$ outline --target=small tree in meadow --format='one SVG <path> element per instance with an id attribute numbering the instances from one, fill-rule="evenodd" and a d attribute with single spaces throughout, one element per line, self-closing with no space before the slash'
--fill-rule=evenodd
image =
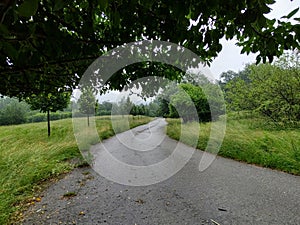
<path id="1" fill-rule="evenodd" d="M 48 135 L 49 137 L 51 133 L 50 122 L 50 112 L 55 112 L 59 110 L 63 111 L 62 110 L 67 107 L 70 100 L 70 94 L 66 92 L 59 92 L 54 94 L 52 93 L 43 93 L 39 95 L 32 95 L 32 96 L 25 99 L 26 102 L 30 105 L 32 110 L 39 110 L 44 113 L 47 113 L 47 121 Z"/>
<path id="2" fill-rule="evenodd" d="M 79 107 L 79 111 L 87 116 L 87 121 L 89 127 L 90 122 L 89 117 L 95 113 L 95 106 L 96 100 L 92 90 L 90 90 L 92 89 L 87 87 L 82 89 L 82 93 L 78 101 Z"/>

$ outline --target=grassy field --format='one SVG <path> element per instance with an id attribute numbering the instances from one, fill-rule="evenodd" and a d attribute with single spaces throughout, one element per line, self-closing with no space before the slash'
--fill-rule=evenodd
<path id="1" fill-rule="evenodd" d="M 23 208 L 40 200 L 36 195 L 44 182 L 52 178 L 56 178 L 60 175 L 72 170 L 76 165 L 69 160 L 81 157 L 74 137 L 72 123 L 72 119 L 63 119 L 65 120 L 54 121 L 51 123 L 52 133 L 50 138 L 47 137 L 47 129 L 46 122 L 11 126 L 0 126 L 0 224 L 6 224 L 12 218 L 19 217 L 22 215 L 15 212 L 21 212 Z M 113 130 L 109 117 L 97 117 L 96 122 L 97 129 L 100 139 L 104 139 L 114 135 L 114 134 L 126 130 L 126 126 L 120 128 L 116 131 Z M 152 119 L 145 117 L 134 118 L 130 117 L 129 122 L 131 128 L 148 122 Z"/>
<path id="2" fill-rule="evenodd" d="M 227 127 L 225 137 L 218 155 L 262 166 L 287 172 L 293 174 L 300 175 L 300 130 L 295 128 L 287 129 L 280 129 L 265 123 L 264 119 L 250 118 L 237 118 L 230 115 L 227 120 Z M 195 134 L 199 124 L 195 122 L 191 123 L 183 124 L 177 119 L 168 119 L 167 134 L 172 138 L 178 140 L 182 132 L 182 141 L 189 145 L 192 145 L 191 140 L 195 140 L 197 137 Z M 210 131 L 211 123 L 206 123 L 204 124 L 200 124 L 200 131 L 197 147 L 199 149 L 205 150 Z"/>

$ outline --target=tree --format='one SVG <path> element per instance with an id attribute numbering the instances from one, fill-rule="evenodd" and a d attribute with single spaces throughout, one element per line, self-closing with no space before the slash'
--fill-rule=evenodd
<path id="1" fill-rule="evenodd" d="M 297 123 L 300 119 L 300 59 L 299 54 L 286 54 L 273 64 L 264 64 L 247 66 L 251 72 L 249 75 L 249 81 L 248 83 L 241 79 L 229 82 L 226 86 L 228 90 L 227 95 L 227 99 L 229 99 L 229 105 L 232 110 L 249 110 L 258 112 L 264 116 L 271 119 L 275 122 L 283 122 L 284 124 Z"/>
<path id="2" fill-rule="evenodd" d="M 170 109 L 170 115 L 172 116 L 178 112 L 182 118 L 184 122 L 195 120 L 198 120 L 204 122 L 211 121 L 211 114 L 207 98 L 201 88 L 201 87 L 187 83 L 185 84 L 179 84 L 179 91 L 175 94 L 171 96 L 171 100 L 169 105 Z"/>
<path id="3" fill-rule="evenodd" d="M 157 99 L 159 107 L 158 114 L 158 116 L 166 117 L 170 115 L 169 102 L 170 101 L 166 99 L 159 96 Z"/>
<path id="4" fill-rule="evenodd" d="M 121 115 L 123 116 L 125 115 L 129 115 L 131 111 L 134 106 L 134 105 L 131 101 L 129 97 L 125 98 L 126 97 L 122 97 L 122 99 L 118 102 L 117 106 L 113 108 L 113 114 L 117 115 Z"/>
<path id="5" fill-rule="evenodd" d="M 78 101 L 79 107 L 79 111 L 84 114 L 86 114 L 87 118 L 87 123 L 89 127 L 90 122 L 89 117 L 95 113 L 96 105 L 96 100 L 93 92 L 91 88 L 84 88 L 83 87 L 82 92 Z"/>
<path id="6" fill-rule="evenodd" d="M 235 72 L 231 70 L 224 72 L 221 73 L 219 83 L 221 89 L 224 90 L 226 84 L 230 81 L 237 77 L 238 77 L 238 73 Z"/>
<path id="7" fill-rule="evenodd" d="M 85 70 L 91 62 L 107 51 L 126 43 L 144 39 L 169 41 L 183 46 L 191 50 L 209 63 L 223 49 L 219 39 L 236 39 L 238 45 L 242 46 L 242 52 L 249 53 L 258 53 L 257 61 L 268 59 L 272 62 L 273 57 L 281 55 L 285 49 L 292 49 L 299 48 L 299 39 L 300 29 L 299 18 L 295 18 L 294 24 L 290 21 L 298 10 L 296 9 L 280 20 L 269 19 L 264 16 L 270 12 L 270 6 L 275 0 L 227 1 L 168 1 L 164 0 L 156 1 L 152 0 L 136 1 L 109 1 L 89 0 L 77 1 L 27 0 L 21 1 L 5 0 L 0 5 L 0 94 L 8 96 L 27 97 L 33 94 L 38 95 L 45 91 L 44 87 L 48 85 L 46 93 L 50 93 L 58 89 L 69 91 L 74 88 Z M 134 64 L 131 68 L 132 71 L 144 71 L 135 73 L 125 73 L 121 71 L 111 78 L 107 87 L 111 89 L 122 89 L 130 80 L 145 76 L 145 72 L 159 76 L 168 76 L 173 79 L 179 79 L 180 73 L 162 73 L 167 67 L 155 63 Z M 191 20 L 198 22 L 191 24 Z"/>
<path id="8" fill-rule="evenodd" d="M 222 90 L 226 92 L 226 84 L 234 80 L 240 79 L 248 83 L 250 82 L 249 75 L 251 72 L 250 66 L 246 65 L 245 68 L 237 73 L 233 71 L 230 70 L 222 73 L 220 76 L 220 80 L 218 82 Z"/>
<path id="9" fill-rule="evenodd" d="M 150 113 L 148 113 L 148 109 L 145 105 L 141 104 L 139 105 L 133 105 L 130 111 L 130 114 L 134 116 L 141 115 L 145 115 Z"/>
<path id="10" fill-rule="evenodd" d="M 156 100 L 159 106 L 158 113 L 157 111 L 157 116 L 168 117 L 170 117 L 170 109 L 169 104 L 171 100 L 171 96 L 178 92 L 178 84 L 174 82 L 172 82 L 165 86 L 161 93 L 157 95 L 155 100 Z M 174 115 L 171 117 L 178 117 L 178 114 Z"/>
<path id="11" fill-rule="evenodd" d="M 112 103 L 105 101 L 99 104 L 98 105 L 97 111 L 97 115 L 111 115 L 112 107 L 113 107 L 113 103 Z"/>
<path id="12" fill-rule="evenodd" d="M 26 122 L 26 118 L 29 111 L 29 105 L 24 102 L 19 102 L 17 99 L 4 97 L 6 98 L 0 98 L 0 125 L 8 125 L 25 123 Z"/>
<path id="13" fill-rule="evenodd" d="M 24 100 L 30 105 L 32 110 L 40 110 L 40 112 L 47 113 L 47 127 L 48 137 L 49 137 L 51 133 L 50 120 L 50 112 L 55 112 L 59 110 L 61 111 L 68 106 L 68 104 L 70 100 L 70 93 L 60 92 L 58 92 L 54 94 L 50 93 L 42 93 L 38 95 L 33 95 L 29 97 L 28 97 Z"/>
<path id="14" fill-rule="evenodd" d="M 151 102 L 147 105 L 146 104 L 146 108 L 145 111 L 147 112 L 147 116 L 153 117 L 162 116 L 160 113 L 159 103 L 155 98 L 155 100 Z"/>

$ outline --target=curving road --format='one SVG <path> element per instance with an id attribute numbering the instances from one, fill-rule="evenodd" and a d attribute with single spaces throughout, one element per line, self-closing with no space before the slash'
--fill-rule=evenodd
<path id="1" fill-rule="evenodd" d="M 229 159 L 218 157 L 206 171 L 200 173 L 198 169 L 203 152 L 196 150 L 189 161 L 188 158 L 193 149 L 166 137 L 164 133 L 165 125 L 164 120 L 160 119 L 148 124 L 120 134 L 93 147 L 92 152 L 94 159 L 94 169 L 109 178 L 119 180 L 122 184 L 118 184 L 99 175 L 89 167 L 76 169 L 61 180 L 49 187 L 42 197 L 42 201 L 36 204 L 25 214 L 26 218 L 22 224 L 85 224 L 118 224 L 122 225 L 167 224 L 219 224 L 224 225 L 243 224 L 274 225 L 289 224 L 293 225 L 300 224 L 300 177 L 234 161 Z M 141 169 L 161 162 L 170 158 L 169 164 L 163 164 L 167 168 L 156 170 L 157 166 L 149 169 L 146 175 Z M 180 167 L 178 164 L 188 161 L 184 168 L 166 180 L 159 182 Z M 134 166 L 128 167 L 115 164 L 118 160 Z M 141 182 L 149 183 L 160 182 L 144 186 L 136 186 Z M 62 196 L 70 191 L 75 195 L 68 197 Z M 115 157 L 115 162 L 107 160 L 110 155 Z M 176 146 L 179 151 L 175 152 Z M 132 171 L 128 175 L 128 170 Z"/>

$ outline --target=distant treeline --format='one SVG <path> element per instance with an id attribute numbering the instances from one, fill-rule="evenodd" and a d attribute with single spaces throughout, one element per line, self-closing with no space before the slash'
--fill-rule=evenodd
<path id="1" fill-rule="evenodd" d="M 38 110 L 31 110 L 30 105 L 23 101 L 20 102 L 18 99 L 14 98 L 2 97 L 0 100 L 0 125 L 10 125 L 28 123 L 39 122 L 43 122 L 47 121 L 47 113 L 42 113 Z M 97 103 L 95 107 L 95 116 L 110 115 L 121 115 L 130 114 L 135 116 L 138 115 L 142 115 L 154 117 L 155 116 L 160 116 L 158 112 L 158 103 L 152 103 L 145 105 L 142 104 L 138 105 L 133 104 L 128 97 L 126 100 L 125 98 L 118 103 L 113 103 L 107 102 Z M 72 117 L 72 113 L 71 102 L 68 107 L 63 110 L 65 111 L 50 112 L 50 120 L 58 120 Z M 82 117 L 87 116 L 79 111 L 74 110 L 74 117 Z"/>
<path id="2" fill-rule="evenodd" d="M 30 105 L 23 101 L 19 102 L 19 100 L 15 98 L 14 98 L 2 97 L 4 98 L 0 98 L 0 125 L 9 125 L 26 123 L 37 122 L 42 122 L 47 121 L 47 117 L 46 113 L 40 113 L 39 110 L 32 110 L 30 109 Z M 60 111 L 53 113 L 50 114 L 50 119 L 52 120 L 56 120 L 73 117 L 70 106 L 63 111 Z"/>

